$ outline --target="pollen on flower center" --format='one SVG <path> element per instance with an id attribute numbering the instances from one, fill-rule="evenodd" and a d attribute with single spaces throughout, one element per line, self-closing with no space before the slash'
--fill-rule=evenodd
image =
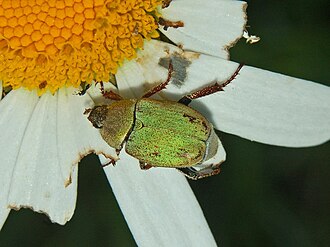
<path id="1" fill-rule="evenodd" d="M 81 83 L 89 84 L 93 81 L 109 81 L 111 74 L 115 74 L 119 65 L 126 59 L 131 59 L 135 57 L 137 49 L 142 48 L 144 39 L 150 39 L 159 36 L 156 30 L 158 26 L 154 18 L 159 16 L 158 8 L 161 4 L 162 0 L 15 0 L 0 0 L 0 78 L 3 82 L 3 87 L 10 86 L 14 89 L 21 87 L 38 90 L 40 95 L 48 89 L 53 93 L 61 87 L 68 86 L 79 87 Z"/>

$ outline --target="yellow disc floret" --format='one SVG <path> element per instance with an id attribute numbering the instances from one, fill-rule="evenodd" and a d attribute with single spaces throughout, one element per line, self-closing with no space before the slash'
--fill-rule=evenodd
<path id="1" fill-rule="evenodd" d="M 71 86 L 78 87 L 83 83 L 89 84 L 95 81 L 109 81 L 111 74 L 115 74 L 119 65 L 126 59 L 135 58 L 137 49 L 142 48 L 144 39 L 150 39 L 158 36 L 158 26 L 155 17 L 159 16 L 158 8 L 162 1 L 158 0 L 14 0 L 0 0 L 0 78 L 4 87 L 9 86 L 15 89 L 22 87 L 32 90 L 37 88 L 39 95 L 48 90 L 53 93 L 63 86 Z"/>

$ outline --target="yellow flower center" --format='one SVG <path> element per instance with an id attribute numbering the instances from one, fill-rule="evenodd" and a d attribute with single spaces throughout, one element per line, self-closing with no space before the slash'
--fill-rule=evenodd
<path id="1" fill-rule="evenodd" d="M 39 95 L 48 90 L 53 93 L 63 86 L 71 86 L 78 87 L 83 83 L 90 84 L 94 81 L 109 81 L 111 74 L 115 74 L 119 65 L 126 59 L 135 58 L 137 49 L 143 48 L 143 40 L 158 37 L 156 17 L 160 16 L 158 10 L 162 0 L 14 0 L 0 0 L 0 78 L 4 87 L 9 86 L 14 89 L 24 87 L 30 90 L 37 89 Z"/>

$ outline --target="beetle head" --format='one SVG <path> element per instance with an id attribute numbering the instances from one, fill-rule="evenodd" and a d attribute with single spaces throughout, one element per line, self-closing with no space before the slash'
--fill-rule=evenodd
<path id="1" fill-rule="evenodd" d="M 107 106 L 103 105 L 104 106 L 95 106 L 93 109 L 92 108 L 88 117 L 88 120 L 92 123 L 95 128 L 102 128 L 103 126 L 104 121 L 105 121 L 107 116 L 108 110 Z"/>

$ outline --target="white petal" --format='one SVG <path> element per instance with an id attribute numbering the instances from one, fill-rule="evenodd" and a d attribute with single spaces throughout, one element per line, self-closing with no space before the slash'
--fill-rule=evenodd
<path id="1" fill-rule="evenodd" d="M 0 230 L 1 230 L 10 212 L 10 209 L 8 208 L 6 203 L 1 203 L 0 208 Z"/>
<path id="2" fill-rule="evenodd" d="M 143 87 L 140 86 L 143 85 L 145 81 L 142 70 L 138 63 L 134 61 L 130 61 L 126 63 L 125 64 L 125 65 L 119 68 L 117 73 L 116 75 L 116 79 L 118 83 L 118 88 L 120 92 L 120 95 L 125 98 L 139 98 L 139 96 L 143 95 L 144 91 Z M 137 86 L 136 88 L 133 86 Z"/>
<path id="3" fill-rule="evenodd" d="M 152 168 L 146 171 L 140 169 L 138 161 L 126 154 L 123 149 L 120 158 L 115 167 L 111 165 L 105 167 L 104 169 L 119 204 L 132 233 L 138 246 L 214 246 L 216 245 L 213 237 L 198 203 L 184 176 L 174 169 L 164 168 Z"/>
<path id="4" fill-rule="evenodd" d="M 101 137 L 99 133 L 91 124 L 83 113 L 85 109 L 91 107 L 94 103 L 88 95 L 80 96 L 73 95 L 73 90 L 63 89 L 54 96 L 46 92 L 40 99 L 33 93 L 21 89 L 12 92 L 1 102 L 0 106 L 5 109 L 0 109 L 2 115 L 1 128 L 9 136 L 1 144 L 5 153 L 0 155 L 5 158 L 10 153 L 12 158 L 5 159 L 1 166 L 7 176 L 3 181 L 5 190 L 1 190 L 1 203 L 12 208 L 27 207 L 37 211 L 46 213 L 54 222 L 64 224 L 71 218 L 74 211 L 77 191 L 77 164 L 83 156 L 91 152 L 102 153 L 108 157 L 116 157 L 115 150 L 109 147 Z"/>
<path id="5" fill-rule="evenodd" d="M 247 66 L 244 66 L 235 80 L 226 87 L 224 92 L 220 92 L 193 101 L 192 106 L 204 114 L 214 124 L 215 128 L 230 133 L 255 141 L 269 144 L 293 147 L 300 147 L 318 145 L 330 139 L 330 88 L 319 84 Z M 234 72 L 238 64 L 210 56 L 202 55 L 198 59 L 193 61 L 187 72 L 189 78 L 179 87 L 170 83 L 166 91 L 175 99 L 183 95 L 193 91 L 216 80 L 223 81 Z M 174 98 L 173 94 L 178 94 Z"/>
<path id="6" fill-rule="evenodd" d="M 15 169 L 12 175 L 10 189 L 8 199 L 8 203 L 12 208 L 29 207 L 38 212 L 45 212 L 54 221 L 63 224 L 71 218 L 75 207 L 77 179 L 77 169 L 74 169 L 70 177 L 72 164 L 68 163 L 66 168 L 62 169 L 59 157 L 58 148 L 60 144 L 57 139 L 57 98 L 49 94 L 44 94 L 41 98 L 35 108 L 26 130 L 19 150 L 19 154 L 15 163 Z M 69 177 L 72 182 L 68 182 Z"/>
<path id="7" fill-rule="evenodd" d="M 185 27 L 175 28 L 168 28 L 167 32 L 163 28 L 159 28 L 170 40 L 179 45 L 182 45 L 183 49 L 195 51 L 225 58 L 228 58 L 228 48 L 232 47 L 237 40 L 242 36 L 246 20 L 246 16 L 245 11 L 247 3 L 240 1 L 208 0 L 209 1 L 199 0 L 178 0 L 176 1 L 172 1 L 168 8 L 163 9 L 162 14 L 164 18 L 173 21 L 183 21 Z"/>
<path id="8" fill-rule="evenodd" d="M 23 138 L 25 131 L 27 125 L 33 110 L 37 102 L 37 96 L 29 93 L 28 91 L 22 90 L 18 90 L 10 93 L 0 102 L 0 111 L 1 115 L 0 122 L 1 135 L 0 142 L 0 154 L 1 158 L 0 167 L 0 172 L 1 176 L 0 183 L 1 190 L 0 191 L 0 230 L 8 215 L 10 210 L 7 203 L 7 197 L 9 192 L 10 184 L 15 166 L 14 165 L 16 161 L 20 147 L 21 141 Z M 5 127 L 10 126 L 10 129 Z"/>

